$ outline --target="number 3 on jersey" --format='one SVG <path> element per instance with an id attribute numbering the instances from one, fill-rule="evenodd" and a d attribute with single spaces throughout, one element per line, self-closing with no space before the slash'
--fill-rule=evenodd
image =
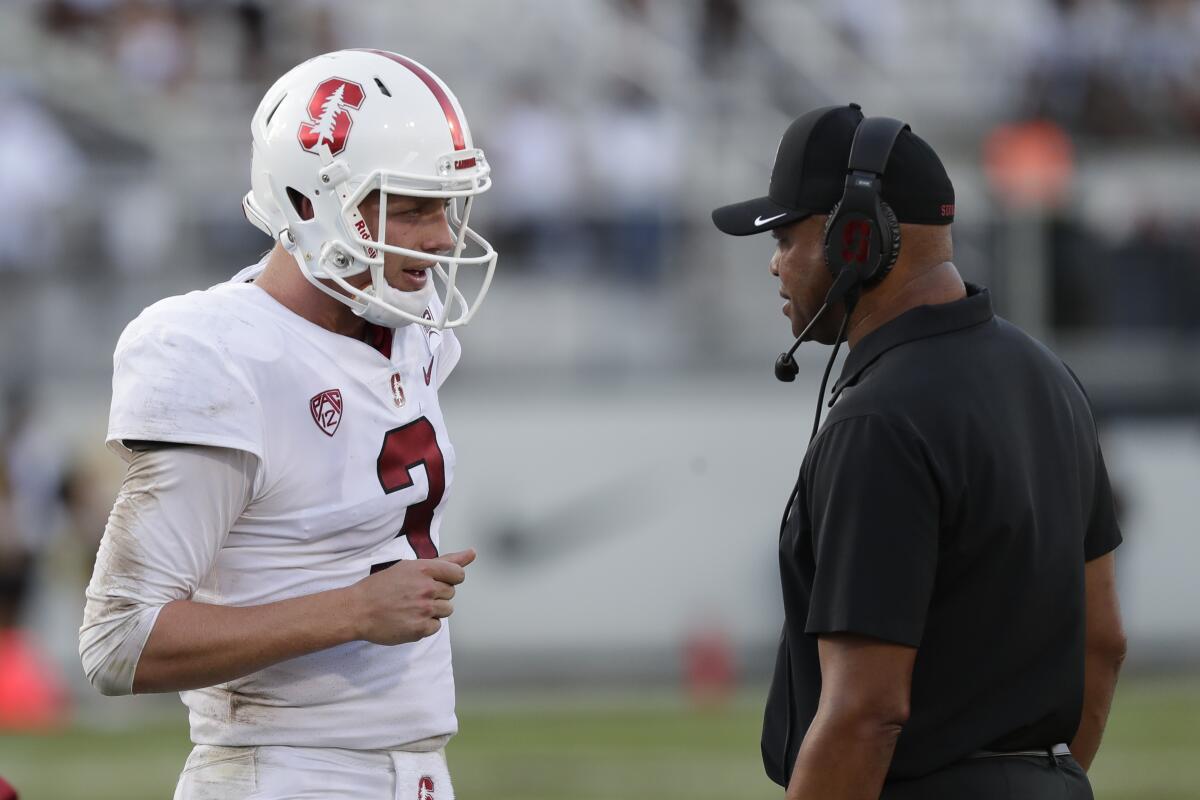
<path id="1" fill-rule="evenodd" d="M 425 499 L 407 508 L 402 528 L 396 537 L 406 537 L 418 558 L 437 558 L 438 552 L 431 538 L 431 527 L 435 511 L 445 493 L 445 467 L 443 454 L 437 442 L 436 432 L 431 422 L 424 416 L 387 432 L 377 460 L 377 471 L 381 486 L 387 494 L 414 486 L 412 471 L 419 466 L 424 466 L 428 484 L 428 494 Z M 391 562 L 372 566 L 372 573 L 390 566 Z"/>

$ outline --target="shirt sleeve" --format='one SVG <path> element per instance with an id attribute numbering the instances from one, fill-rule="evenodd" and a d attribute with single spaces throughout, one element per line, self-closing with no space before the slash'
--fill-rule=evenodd
<path id="1" fill-rule="evenodd" d="M 252 498 L 258 459 L 243 450 L 184 446 L 134 451 L 101 541 L 91 581 L 87 588 L 83 622 L 79 634 L 80 655 L 88 680 L 104 695 L 131 694 L 136 666 L 162 606 L 174 600 L 190 598 L 211 567 L 230 530 Z"/>
<path id="2" fill-rule="evenodd" d="M 1091 561 L 1112 551 L 1121 544 L 1123 538 L 1119 527 L 1115 502 L 1105 462 L 1098 443 L 1096 453 L 1095 482 L 1092 509 L 1084 541 L 1084 561 Z"/>
<path id="3" fill-rule="evenodd" d="M 811 600 L 805 631 L 810 634 L 849 632 L 915 647 L 921 642 L 937 569 L 940 502 L 934 475 L 916 433 L 879 416 L 871 415 L 838 420 L 818 437 L 806 466 L 806 502 L 811 511 L 815 570 Z"/>
<path id="4" fill-rule="evenodd" d="M 120 338 L 114 356 L 112 397 L 106 443 L 127 461 L 131 455 L 122 442 L 134 440 L 243 449 L 263 459 L 263 421 L 254 386 L 235 356 L 234 332 L 241 329 L 236 320 L 197 312 L 186 306 L 187 297 L 152 306 L 127 327 Z"/>
<path id="5" fill-rule="evenodd" d="M 1122 543 L 1123 539 L 1118 522 L 1115 500 L 1105 462 L 1099 442 L 1099 432 L 1091 408 L 1091 401 L 1082 382 L 1068 364 L 1061 362 L 1081 393 L 1090 419 L 1091 431 L 1096 440 L 1093 501 L 1084 540 L 1084 561 L 1092 561 L 1112 551 Z"/>

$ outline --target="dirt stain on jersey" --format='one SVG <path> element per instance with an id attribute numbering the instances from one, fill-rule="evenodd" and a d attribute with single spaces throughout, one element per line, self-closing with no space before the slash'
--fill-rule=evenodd
<path id="1" fill-rule="evenodd" d="M 97 555 L 93 576 L 87 588 L 81 635 L 81 654 L 88 677 L 106 694 L 126 694 L 132 691 L 134 671 L 141 652 L 140 642 L 131 641 L 131 637 L 152 609 L 143 598 L 145 592 L 144 579 L 147 571 L 146 554 L 135 534 L 139 519 L 156 500 L 164 478 L 163 469 L 149 453 L 136 453 L 131 460 L 124 482 L 112 509 Z"/>
<path id="2" fill-rule="evenodd" d="M 233 796 L 243 797 L 257 789 L 256 747 L 230 747 L 197 745 L 188 757 L 180 781 L 180 794 L 194 800 L 226 800 Z"/>
<path id="3" fill-rule="evenodd" d="M 249 701 L 245 695 L 238 691 L 231 689 L 228 693 L 229 719 L 230 724 L 239 722 L 239 715 L 248 705 Z"/>
<path id="4" fill-rule="evenodd" d="M 244 690 L 242 686 L 227 686 L 219 687 L 227 694 L 228 712 L 228 723 L 233 724 L 256 726 L 273 724 L 274 719 L 274 708 L 264 703 L 264 698 L 259 694 Z"/>

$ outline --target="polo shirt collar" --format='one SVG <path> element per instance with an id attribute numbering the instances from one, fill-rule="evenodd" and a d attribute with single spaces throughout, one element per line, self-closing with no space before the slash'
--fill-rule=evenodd
<path id="1" fill-rule="evenodd" d="M 864 370 L 890 349 L 912 341 L 968 328 L 991 320 L 994 316 L 989 292 L 986 288 L 966 282 L 967 297 L 949 303 L 919 306 L 907 311 L 868 334 L 849 352 L 838 380 L 833 389 L 831 403 L 843 389 L 855 382 Z"/>

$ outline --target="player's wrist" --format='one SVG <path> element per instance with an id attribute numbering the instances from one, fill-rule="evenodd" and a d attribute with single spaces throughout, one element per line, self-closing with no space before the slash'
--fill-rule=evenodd
<path id="1" fill-rule="evenodd" d="M 358 583 L 347 587 L 333 591 L 333 614 L 329 615 L 333 623 L 335 636 L 340 643 L 344 643 L 366 639 L 362 594 Z"/>

